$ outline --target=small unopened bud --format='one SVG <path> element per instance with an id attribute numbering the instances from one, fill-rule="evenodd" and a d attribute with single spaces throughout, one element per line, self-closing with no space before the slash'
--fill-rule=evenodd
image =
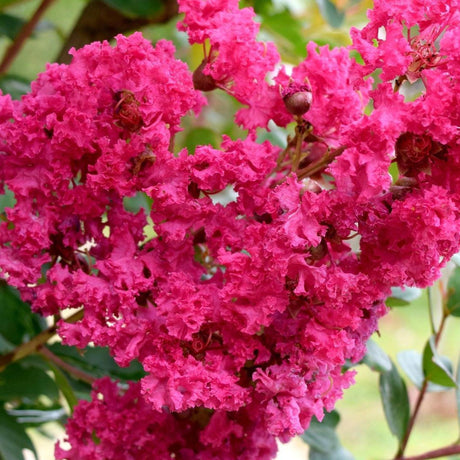
<path id="1" fill-rule="evenodd" d="M 203 73 L 204 68 L 207 64 L 207 60 L 205 58 L 201 63 L 196 69 L 193 73 L 193 84 L 195 89 L 206 92 L 211 91 L 217 88 L 216 82 L 212 76 Z"/>
<path id="2" fill-rule="evenodd" d="M 312 101 L 312 93 L 309 87 L 305 85 L 291 84 L 282 93 L 283 101 L 288 112 L 296 116 L 300 116 L 306 113 L 310 108 Z"/>
<path id="3" fill-rule="evenodd" d="M 306 113 L 309 109 L 311 105 L 312 100 L 312 96 L 311 92 L 304 91 L 302 92 L 298 92 L 284 98 L 283 100 L 287 110 L 294 115 L 300 116 Z"/>

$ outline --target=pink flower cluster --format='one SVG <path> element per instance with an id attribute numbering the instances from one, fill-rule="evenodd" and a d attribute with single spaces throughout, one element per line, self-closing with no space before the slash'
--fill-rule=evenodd
<path id="1" fill-rule="evenodd" d="M 281 67 L 271 81 L 269 76 L 280 59 L 273 44 L 259 43 L 252 9 L 238 9 L 238 0 L 179 1 L 184 17 L 180 25 L 194 43 L 210 43 L 198 77 L 174 57 L 173 45 L 161 40 L 154 48 L 138 33 L 117 39 L 116 47 L 96 42 L 74 52 L 70 66 L 51 64 L 20 102 L 1 96 L 0 185 L 14 193 L 16 205 L 6 210 L 0 223 L 0 273 L 42 315 L 55 315 L 68 308 L 84 308 L 84 318 L 73 325 L 62 321 L 58 332 L 66 344 L 84 348 L 89 342 L 108 347 L 121 367 L 139 359 L 148 375 L 127 388 L 104 379 L 96 383 L 92 401 L 80 403 L 66 429 L 71 450 L 56 446 L 57 459 L 132 459 L 155 458 L 204 459 L 269 459 L 276 454 L 275 438 L 285 441 L 305 430 L 314 414 L 320 420 L 353 381 L 353 371 L 341 371 L 346 360 L 360 361 L 367 341 L 386 309 L 384 302 L 392 286 L 427 286 L 439 276 L 439 269 L 460 247 L 460 93 L 458 49 L 460 11 L 455 0 L 424 2 L 377 1 L 366 29 L 353 31 L 353 48 L 363 56 L 364 66 L 350 57 L 350 49 L 307 46 L 307 58 L 289 74 Z M 217 91 L 225 90 L 244 105 L 235 118 L 248 132 L 246 139 L 223 138 L 219 150 L 206 145 L 174 153 L 174 138 L 183 117 L 198 113 L 207 100 L 194 86 L 206 75 Z M 284 127 L 295 120 L 295 136 L 289 138 L 285 149 L 257 140 L 257 129 L 266 128 L 269 119 Z M 296 88 L 308 94 L 309 111 L 294 115 L 284 105 L 282 95 L 295 93 Z M 426 90 L 414 101 L 406 101 L 401 90 L 406 82 L 424 82 Z M 144 196 L 149 208 L 130 212 L 129 199 Z M 381 68 L 381 83 L 373 85 L 369 73 Z M 235 198 L 223 202 L 215 195 L 225 191 Z M 399 178 L 389 175 L 393 164 L 399 169 Z M 419 24 L 419 35 L 408 34 Z M 386 39 L 376 35 L 384 27 Z"/>

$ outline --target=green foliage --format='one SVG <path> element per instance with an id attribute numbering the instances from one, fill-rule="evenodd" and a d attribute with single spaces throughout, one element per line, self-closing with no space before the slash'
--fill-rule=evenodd
<path id="1" fill-rule="evenodd" d="M 367 351 L 361 363 L 365 364 L 373 370 L 380 372 L 387 372 L 391 371 L 392 367 L 392 363 L 390 358 L 374 340 L 369 339 L 367 343 Z"/>
<path id="2" fill-rule="evenodd" d="M 316 4 L 317 3 L 322 15 L 331 27 L 337 28 L 341 27 L 344 22 L 345 17 L 345 13 L 337 8 L 330 0 L 316 0 Z"/>
<path id="3" fill-rule="evenodd" d="M 29 437 L 25 431 L 24 426 L 20 424 L 12 417 L 7 414 L 4 410 L 0 408 L 0 460 L 21 460 L 25 458 L 22 451 L 24 449 L 28 449 L 34 453 L 34 458 L 37 458 L 35 449 Z"/>
<path id="4" fill-rule="evenodd" d="M 58 388 L 52 378 L 42 369 L 35 367 L 26 367 L 21 363 L 12 363 L 4 371 L 0 373 L 0 401 L 9 401 L 18 400 L 26 402 L 37 402 L 43 395 L 53 401 L 57 400 L 59 396 Z"/>
<path id="5" fill-rule="evenodd" d="M 381 372 L 379 380 L 379 387 L 385 415 L 388 425 L 392 434 L 396 436 L 400 443 L 403 439 L 407 429 L 409 421 L 410 413 L 409 399 L 406 386 L 395 365 L 392 363 L 391 371 Z"/>
<path id="6" fill-rule="evenodd" d="M 159 0 L 103 0 L 106 4 L 119 11 L 124 15 L 128 17 L 151 17 L 155 15 L 161 11 L 163 7 L 163 3 Z"/>
<path id="7" fill-rule="evenodd" d="M 133 380 L 137 381 L 145 375 L 142 367 L 139 362 L 133 361 L 129 367 L 123 368 L 119 367 L 110 355 L 107 348 L 97 347 L 87 347 L 81 350 L 72 347 L 68 347 L 59 343 L 55 343 L 48 346 L 49 350 L 55 355 L 70 365 L 75 367 L 85 372 L 93 377 L 98 378 L 105 376 L 126 381 Z"/>
<path id="8" fill-rule="evenodd" d="M 29 305 L 21 301 L 20 297 L 16 290 L 4 283 L 0 282 L 0 317 L 3 319 L 0 322 L 0 347 L 13 348 L 14 345 L 18 345 L 34 336 L 43 330 L 47 326 L 43 318 L 31 312 Z M 4 348 L 3 351 L 9 351 Z"/>
<path id="9" fill-rule="evenodd" d="M 339 414 L 335 411 L 325 415 L 321 423 L 315 418 L 312 419 L 310 426 L 300 437 L 310 446 L 309 456 L 309 460 L 329 460 L 333 459 L 338 460 L 353 460 L 354 457 L 342 446 L 336 432 L 336 428 L 340 420 Z"/>
<path id="10" fill-rule="evenodd" d="M 455 387 L 456 385 L 452 372 L 452 365 L 447 357 L 441 357 L 436 350 L 435 337 L 433 336 L 428 340 L 423 353 L 423 371 L 427 380 L 436 384 L 448 387 Z"/>

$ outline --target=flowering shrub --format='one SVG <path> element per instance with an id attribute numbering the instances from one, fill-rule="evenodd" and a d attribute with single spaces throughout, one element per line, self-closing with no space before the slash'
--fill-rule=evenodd
<path id="1" fill-rule="evenodd" d="M 146 375 L 124 387 L 106 378 L 94 382 L 92 400 L 80 402 L 67 426 L 67 446 L 56 444 L 56 459 L 133 459 L 154 458 L 207 459 L 267 459 L 276 456 L 276 437 L 285 442 L 308 428 L 313 415 L 320 421 L 353 382 L 354 370 L 344 370 L 344 363 L 361 361 L 393 286 L 426 287 L 439 277 L 441 268 L 460 247 L 459 38 L 460 9 L 457 0 L 422 2 L 376 1 L 366 28 L 352 31 L 353 45 L 334 49 L 309 43 L 305 60 L 291 70 L 284 68 L 274 44 L 257 41 L 258 26 L 252 8 L 239 8 L 237 0 L 179 0 L 180 11 L 185 13 L 178 27 L 205 50 L 202 64 L 193 72 L 175 57 L 172 43 L 160 40 L 154 47 L 139 33 L 116 37 L 116 45 L 96 42 L 74 51 L 70 65 L 51 64 L 33 83 L 30 92 L 19 101 L 1 96 L 1 154 L 0 185 L 14 194 L 15 206 L 6 209 L 0 225 L 0 274 L 41 316 L 56 315 L 69 308 L 83 309 L 83 317 L 74 323 L 60 319 L 58 330 L 64 344 L 83 348 L 89 344 L 107 346 L 120 367 L 138 359 Z M 201 144 L 193 151 L 173 149 L 183 118 L 197 116 L 207 103 L 207 91 L 224 91 L 243 104 L 234 119 L 247 133 L 237 140 L 224 135 L 219 148 Z M 285 148 L 258 139 L 271 123 L 294 131 Z M 423 82 L 425 90 L 416 100 L 406 100 L 401 90 L 404 82 Z M 132 197 L 144 197 L 148 205 L 133 212 L 127 204 Z"/>

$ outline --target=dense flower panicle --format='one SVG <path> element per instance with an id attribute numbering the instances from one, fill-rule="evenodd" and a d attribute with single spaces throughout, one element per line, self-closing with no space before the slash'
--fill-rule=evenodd
<path id="1" fill-rule="evenodd" d="M 147 458 L 153 450 L 158 458 L 203 459 L 271 459 L 276 453 L 275 437 L 285 441 L 306 429 L 314 415 L 320 420 L 353 381 L 353 371 L 341 371 L 346 360 L 359 361 L 365 353 L 365 344 L 386 309 L 384 302 L 392 286 L 427 286 L 435 280 L 442 265 L 458 249 L 460 209 L 459 84 L 454 45 L 458 14 L 435 2 L 420 16 L 414 0 L 406 12 L 396 0 L 393 9 L 378 1 L 368 27 L 354 34 L 355 46 L 364 56 L 363 67 L 350 57 L 350 50 L 307 45 L 307 58 L 288 74 L 283 67 L 271 83 L 264 79 L 280 59 L 273 45 L 256 42 L 257 27 L 252 9 L 239 9 L 237 0 L 180 1 L 185 16 L 180 26 L 194 43 L 210 42 L 202 72 L 246 106 L 235 117 L 248 131 L 247 138 L 235 140 L 224 136 L 219 148 L 201 145 L 193 152 L 173 150 L 174 138 L 186 113 L 198 112 L 205 101 L 188 66 L 174 59 L 172 44 L 161 40 L 154 48 L 139 34 L 117 38 L 117 46 L 97 42 L 75 51 L 71 65 L 50 65 L 20 102 L 0 96 L 1 119 L 0 185 L 14 194 L 16 204 L 2 213 L 0 227 L 0 275 L 18 288 L 36 311 L 50 316 L 69 308 L 84 308 L 84 318 L 73 324 L 60 321 L 59 333 L 64 343 L 82 348 L 90 343 L 108 347 L 121 367 L 137 358 L 147 375 L 126 390 L 106 379 L 97 382 L 91 402 L 81 402 L 67 428 L 70 450 L 57 446 L 57 459 Z M 255 128 L 266 127 L 270 119 L 283 126 L 294 120 L 297 126 L 285 149 L 257 140 Z M 443 61 L 420 61 L 412 47 L 423 45 L 436 26 L 435 11 L 441 15 Z M 427 92 L 409 102 L 388 79 L 423 79 Z M 303 91 L 308 110 L 288 110 L 282 98 Z M 409 41 L 401 32 L 403 22 L 421 24 L 419 41 Z M 384 81 L 371 89 L 372 79 L 362 77 L 382 66 Z M 380 27 L 387 27 L 387 42 L 376 48 L 372 41 Z M 385 54 L 392 45 L 395 59 L 389 63 Z"/>

